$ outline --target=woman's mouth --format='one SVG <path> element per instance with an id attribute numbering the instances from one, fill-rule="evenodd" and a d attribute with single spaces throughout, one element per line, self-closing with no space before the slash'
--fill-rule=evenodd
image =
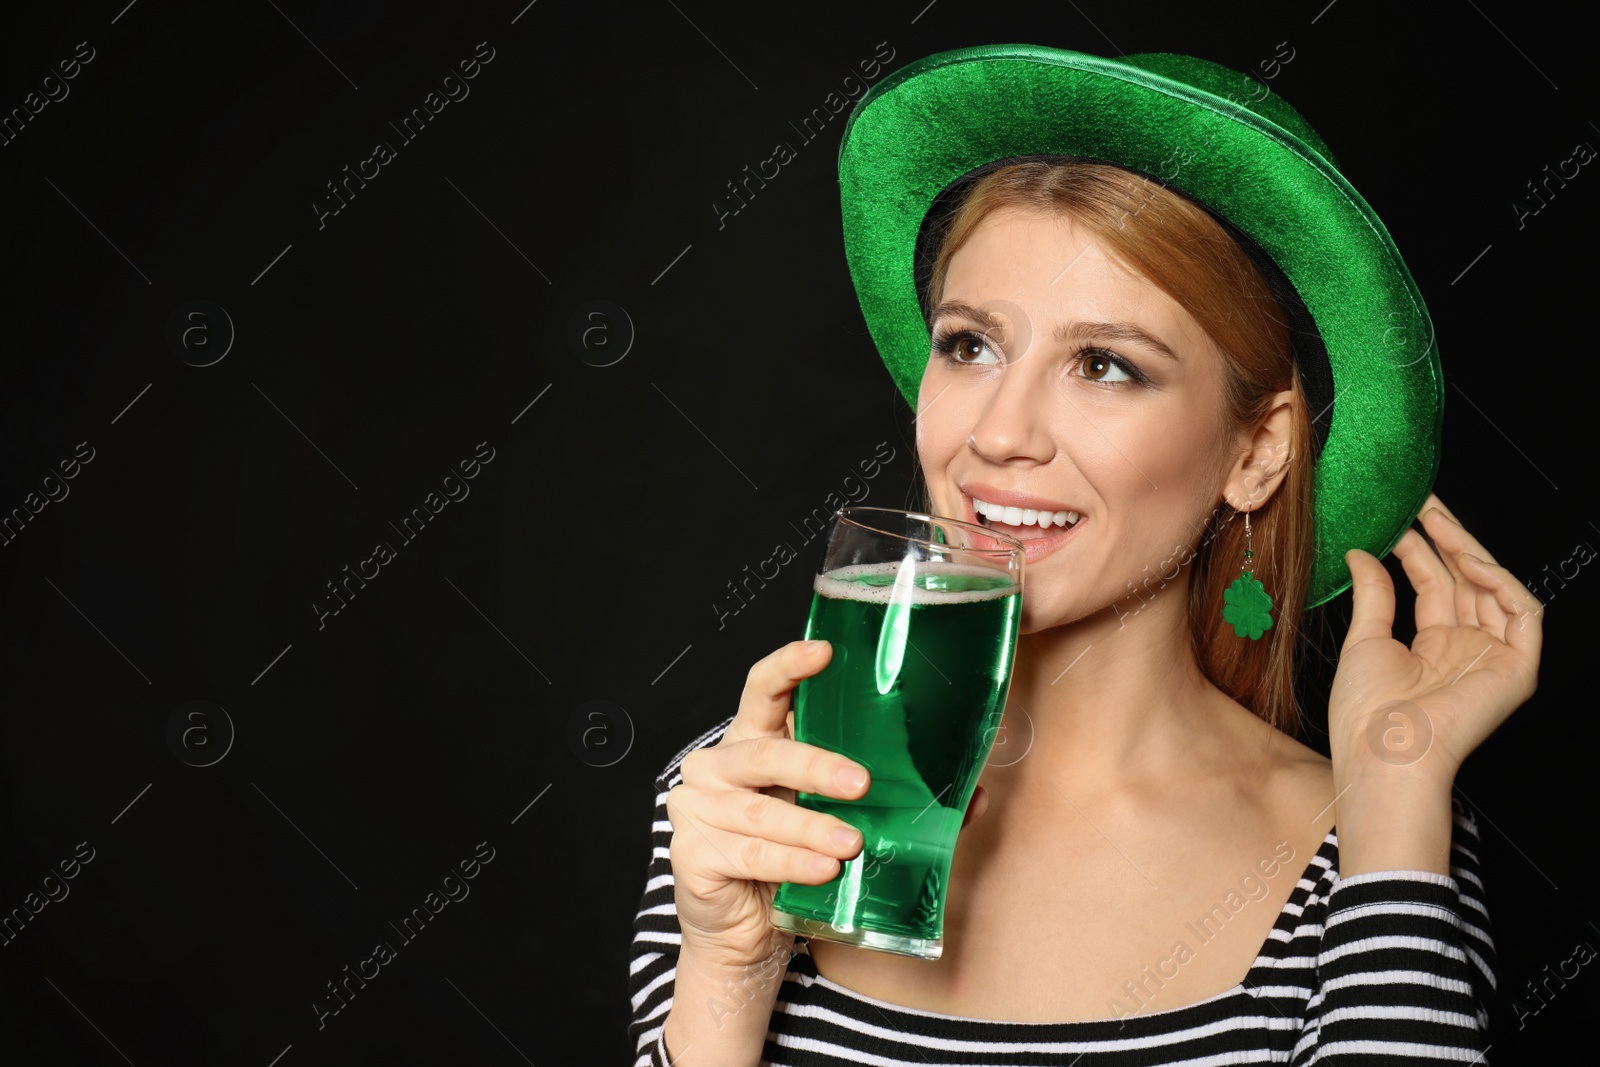
<path id="1" fill-rule="evenodd" d="M 1053 527 L 1063 532 L 1077 525 L 1083 518 L 1075 509 L 1054 511 L 1004 506 L 972 497 L 971 501 L 974 512 L 980 524 L 1024 541 L 1045 538 Z"/>
<path id="2" fill-rule="evenodd" d="M 1007 506 L 968 496 L 967 501 L 973 521 L 987 528 L 1015 539 L 1024 545 L 1026 562 L 1031 564 L 1053 552 L 1070 539 L 1087 517 L 1073 509 L 1051 510 Z"/>

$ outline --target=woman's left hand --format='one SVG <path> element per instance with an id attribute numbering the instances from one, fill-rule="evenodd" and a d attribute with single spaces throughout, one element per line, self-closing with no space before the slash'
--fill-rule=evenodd
<path id="1" fill-rule="evenodd" d="M 1449 788 L 1462 761 L 1535 692 L 1542 639 L 1542 604 L 1449 513 L 1436 495 L 1430 494 L 1420 519 L 1438 549 L 1437 553 L 1414 527 L 1406 531 L 1393 550 L 1415 590 L 1416 635 L 1409 649 L 1391 636 L 1396 604 L 1394 584 L 1379 559 L 1357 548 L 1346 554 L 1353 581 L 1352 619 L 1330 693 L 1329 732 L 1334 771 L 1341 787 L 1398 766 Z"/>

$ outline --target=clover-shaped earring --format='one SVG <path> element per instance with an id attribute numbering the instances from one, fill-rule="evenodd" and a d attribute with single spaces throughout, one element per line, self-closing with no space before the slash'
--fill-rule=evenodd
<path id="1" fill-rule="evenodd" d="M 1247 544 L 1240 576 L 1224 590 L 1223 620 L 1233 626 L 1236 635 L 1256 640 L 1274 625 L 1271 617 L 1272 599 L 1260 581 L 1253 575 L 1253 557 L 1250 512 L 1247 505 L 1245 520 Z"/>

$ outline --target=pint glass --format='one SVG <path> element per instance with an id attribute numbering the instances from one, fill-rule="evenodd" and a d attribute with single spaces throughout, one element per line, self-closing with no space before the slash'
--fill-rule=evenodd
<path id="1" fill-rule="evenodd" d="M 794 739 L 842 754 L 869 769 L 869 793 L 854 802 L 798 791 L 798 805 L 834 815 L 862 831 L 863 849 L 833 880 L 820 886 L 783 882 L 772 901 L 771 924 L 783 931 L 927 959 L 941 956 L 946 887 L 962 819 L 999 729 L 1016 648 L 1022 593 L 1024 550 L 1020 542 L 980 526 L 952 519 L 881 508 L 851 507 L 837 511 L 817 578 L 805 636 L 830 641 L 833 657 L 823 672 L 799 682 L 794 707 Z"/>

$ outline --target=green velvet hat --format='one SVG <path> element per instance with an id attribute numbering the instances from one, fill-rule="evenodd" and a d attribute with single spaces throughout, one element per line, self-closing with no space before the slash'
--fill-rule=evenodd
<path id="1" fill-rule="evenodd" d="M 1380 218 L 1340 173 L 1332 154 L 1303 118 L 1260 81 L 1202 59 L 1172 54 L 1140 54 L 1111 59 L 1042 46 L 1005 43 L 947 51 L 911 63 L 877 82 L 855 106 L 842 137 L 839 162 L 844 237 L 848 264 L 869 331 L 896 385 L 913 407 L 931 345 L 921 291 L 929 276 L 929 222 L 979 174 L 1001 161 L 1049 155 L 1113 163 L 1158 181 L 1207 209 L 1257 262 L 1285 309 L 1315 432 L 1315 560 L 1305 608 L 1326 602 L 1351 585 L 1344 554 L 1351 546 L 1385 556 L 1419 513 L 1438 472 L 1444 389 L 1431 322 L 1416 286 Z"/>

